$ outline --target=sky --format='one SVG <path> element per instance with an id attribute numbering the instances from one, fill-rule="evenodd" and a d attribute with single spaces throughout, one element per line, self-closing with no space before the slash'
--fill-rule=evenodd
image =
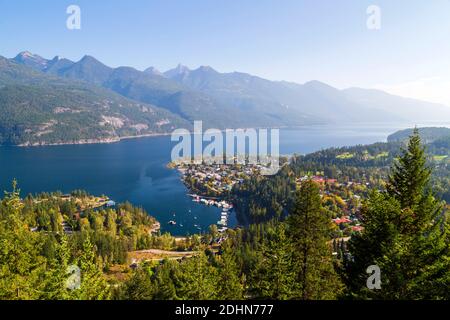
<path id="1" fill-rule="evenodd" d="M 381 89 L 394 94 L 450 105 L 450 0 L 444 0 L 339 0 L 126 0 L 0 0 L 0 55 L 10 58 L 25 49 L 49 59 L 57 55 L 77 61 L 88 53 L 111 67 L 132 66 L 141 70 L 153 66 L 164 72 L 180 63 L 192 68 L 208 65 L 221 72 L 241 71 L 272 80 L 283 80 L 302 83 L 312 80 L 318 80 L 339 88 L 356 87 Z M 69 30 L 66 25 L 68 16 L 66 12 L 68 5 L 78 5 L 81 10 L 81 30 Z M 367 28 L 367 20 L 374 17 L 366 11 L 372 4 L 381 9 L 379 29 Z"/>

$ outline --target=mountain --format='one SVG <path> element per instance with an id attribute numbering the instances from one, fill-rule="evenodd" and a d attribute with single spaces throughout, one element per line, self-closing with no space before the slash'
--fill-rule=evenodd
<path id="1" fill-rule="evenodd" d="M 181 64 L 177 64 L 179 65 L 175 68 L 164 72 L 164 74 L 166 77 L 174 79 L 179 78 L 183 78 L 184 75 L 188 75 L 189 74 L 191 70 L 187 67 Z"/>
<path id="2" fill-rule="evenodd" d="M 100 85 L 104 82 L 107 81 L 113 70 L 112 68 L 108 67 L 93 57 L 86 55 L 79 62 L 71 64 L 67 67 L 59 68 L 57 71 L 57 75 L 72 79 L 83 80 L 95 84 Z"/>
<path id="3" fill-rule="evenodd" d="M 59 70 L 64 70 L 70 67 L 74 64 L 74 62 L 70 60 L 56 56 L 56 57 L 48 62 L 46 68 L 42 71 L 44 71 L 49 74 L 57 75 L 61 71 Z"/>
<path id="4" fill-rule="evenodd" d="M 289 125 L 300 125 L 307 119 L 311 122 L 333 123 L 342 122 L 348 123 L 358 121 L 385 121 L 387 117 L 368 107 L 351 100 L 341 91 L 318 81 L 312 81 L 303 85 L 285 82 L 270 81 L 262 78 L 239 72 L 227 73 L 220 73 L 210 67 L 204 66 L 192 71 L 179 67 L 164 74 L 166 76 L 194 90 L 200 91 L 238 109 L 277 115 L 281 119 L 289 119 Z M 394 120 L 399 120 L 398 116 L 390 118 Z"/>
<path id="5" fill-rule="evenodd" d="M 47 59 L 45 59 L 38 55 L 33 54 L 27 51 L 26 51 L 19 53 L 13 60 L 18 63 L 21 64 L 28 66 L 36 70 L 40 70 L 41 71 L 45 70 L 49 62 Z"/>
<path id="6" fill-rule="evenodd" d="M 439 121 L 450 118 L 450 108 L 441 104 L 431 103 L 414 99 L 406 98 L 393 95 L 387 93 L 379 90 L 355 88 L 343 90 L 343 92 L 347 98 L 359 104 L 376 110 L 381 113 L 390 115 L 410 122 Z"/>
<path id="7" fill-rule="evenodd" d="M 381 91 L 366 89 L 355 88 L 340 90 L 318 81 L 311 81 L 302 85 L 294 83 L 271 81 L 247 74 L 238 72 L 228 73 L 220 73 L 210 67 L 201 67 L 196 70 L 190 70 L 180 67 L 165 73 L 166 76 L 194 90 L 200 91 L 235 107 L 259 110 L 265 112 L 271 110 L 282 118 L 292 116 L 297 114 L 306 115 L 313 119 L 319 119 L 327 123 L 348 123 L 361 122 L 365 123 L 382 122 L 441 121 L 443 117 L 450 118 L 450 108 L 442 105 L 391 95 Z"/>
<path id="8" fill-rule="evenodd" d="M 52 61 L 27 52 L 18 55 L 13 61 L 43 75 L 56 77 L 71 82 L 81 83 L 92 90 L 104 90 L 109 93 L 113 92 L 136 103 L 148 104 L 166 111 L 169 115 L 191 123 L 195 120 L 204 120 L 204 127 L 215 128 L 260 127 L 290 127 L 314 124 L 337 124 L 403 122 L 420 122 L 428 120 L 441 120 L 450 116 L 450 108 L 440 105 L 391 95 L 381 91 L 356 88 L 340 90 L 319 81 L 312 81 L 302 84 L 283 81 L 272 81 L 241 72 L 222 73 L 209 66 L 202 66 L 193 70 L 180 64 L 175 68 L 162 73 L 152 67 L 142 71 L 129 67 L 110 68 L 90 55 L 76 62 L 56 57 Z"/>
<path id="9" fill-rule="evenodd" d="M 162 73 L 157 69 L 153 67 L 150 67 L 143 71 L 146 73 L 148 73 L 152 75 L 163 76 L 164 76 L 163 73 Z"/>
<path id="10" fill-rule="evenodd" d="M 27 64 L 22 65 L 0 56 L 0 145 L 30 145 L 97 142 L 116 141 L 122 137 L 170 132 L 176 128 L 190 126 L 187 121 L 165 110 L 152 105 L 134 101 L 126 98 L 110 90 L 88 84 L 84 82 L 70 80 L 46 74 Z"/>
<path id="11" fill-rule="evenodd" d="M 53 74 L 74 80 L 80 80 L 112 90 L 121 95 L 134 100 L 159 106 L 191 122 L 202 119 L 208 128 L 246 127 L 281 126 L 304 124 L 308 122 L 301 117 L 295 120 L 295 116 L 288 117 L 275 110 L 269 110 L 269 112 L 263 112 L 262 108 L 246 109 L 237 108 L 223 99 L 219 99 L 198 90 L 192 89 L 168 77 L 168 75 L 183 77 L 181 76 L 190 72 L 188 68 L 180 65 L 175 69 L 164 74 L 160 74 L 147 70 L 143 72 L 130 67 L 109 68 L 94 58 L 86 55 L 81 61 L 59 68 L 49 68 L 42 71 L 50 70 Z"/>

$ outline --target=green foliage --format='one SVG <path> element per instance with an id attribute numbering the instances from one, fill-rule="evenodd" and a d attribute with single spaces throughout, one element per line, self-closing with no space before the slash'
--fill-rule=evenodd
<path id="1" fill-rule="evenodd" d="M 291 299 L 298 288 L 296 280 L 295 267 L 293 256 L 293 247 L 290 238 L 286 235 L 285 226 L 282 224 L 269 234 L 265 240 L 260 251 L 258 251 L 258 258 L 256 267 L 252 276 L 253 282 L 254 295 L 259 298 L 281 300 Z"/>
<path id="2" fill-rule="evenodd" d="M 81 272 L 81 287 L 77 290 L 74 293 L 77 299 L 84 300 L 104 300 L 110 298 L 110 291 L 109 286 L 103 276 L 101 268 L 98 264 L 94 248 L 88 236 L 83 243 L 82 252 L 77 261 Z"/>
<path id="3" fill-rule="evenodd" d="M 425 166 L 426 160 L 417 130 L 410 139 L 407 148 L 392 169 L 387 191 L 383 193 L 373 192 L 364 208 L 363 214 L 365 230 L 359 235 L 355 235 L 350 241 L 349 249 L 353 258 L 347 264 L 347 281 L 350 293 L 357 298 L 394 299 L 448 299 L 450 256 L 449 245 L 450 241 L 449 226 L 444 216 L 441 203 L 432 196 L 429 189 L 430 170 Z M 370 290 L 365 287 L 365 280 L 368 276 L 364 271 L 371 265 L 378 265 L 381 270 L 382 290 Z"/>
<path id="4" fill-rule="evenodd" d="M 296 279 L 299 285 L 299 292 L 295 295 L 303 300 L 334 299 L 339 295 L 342 286 L 334 269 L 333 260 L 331 254 L 331 247 L 329 243 L 331 236 L 331 219 L 322 208 L 318 185 L 311 181 L 306 181 L 301 187 L 295 203 L 295 207 L 288 220 L 289 229 L 294 249 L 294 255 L 295 265 L 294 269 L 297 273 Z"/>
<path id="5" fill-rule="evenodd" d="M 140 300 L 279 299 L 283 300 L 298 299 L 306 300 L 339 299 L 345 296 L 356 299 L 449 299 L 450 275 L 450 229 L 442 203 L 434 196 L 431 185 L 440 180 L 439 188 L 446 185 L 441 178 L 449 175 L 445 163 L 435 167 L 439 174 L 432 172 L 417 130 L 399 156 L 398 145 L 386 144 L 327 150 L 307 156 L 296 157 L 274 177 L 267 178 L 255 176 L 237 186 L 232 195 L 240 213 L 239 218 L 247 222 L 247 226 L 220 234 L 215 226 L 207 234 L 191 236 L 179 243 L 169 234 L 151 235 L 156 221 L 143 210 L 126 203 L 113 208 L 91 208 L 96 199 L 80 189 L 65 197 L 61 193 L 43 194 L 21 198 L 15 181 L 11 192 L 6 192 L 0 204 L 0 299 L 77 299 L 88 300 L 117 299 Z M 179 260 L 139 261 L 122 279 L 110 280 L 108 270 L 129 263 L 128 251 L 156 248 L 168 250 L 192 251 L 192 257 Z M 382 290 L 371 290 L 366 286 L 368 266 L 380 266 Z M 68 266 L 77 265 L 81 271 L 81 286 L 76 290 L 67 289 Z M 349 232 L 342 222 L 339 226 L 331 219 L 345 215 L 357 221 L 361 231 Z M 338 179 L 341 183 L 325 183 L 305 177 L 315 175 Z M 347 152 L 355 155 L 350 159 L 336 159 L 336 155 Z M 429 150 L 443 152 L 442 145 L 429 144 Z M 398 155 L 389 173 L 386 165 Z M 220 244 L 214 241 L 220 236 Z"/>

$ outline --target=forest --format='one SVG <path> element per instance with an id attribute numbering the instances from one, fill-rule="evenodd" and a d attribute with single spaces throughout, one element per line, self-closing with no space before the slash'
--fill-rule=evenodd
<path id="1" fill-rule="evenodd" d="M 449 176 L 446 162 L 435 158 L 443 143 L 424 146 L 416 130 L 405 144 L 380 144 L 322 151 L 312 155 L 295 157 L 273 178 L 251 177 L 229 195 L 237 202 L 242 226 L 220 235 L 213 225 L 206 234 L 192 236 L 179 243 L 170 236 L 154 232 L 155 220 L 142 210 L 127 203 L 112 207 L 89 208 L 93 197 L 82 191 L 75 191 L 71 195 L 43 194 L 21 198 L 17 183 L 13 181 L 12 190 L 5 193 L 0 205 L 0 300 L 63 300 L 67 299 L 90 300 L 218 300 L 265 299 L 273 300 L 400 299 L 450 299 L 450 238 L 447 205 L 443 198 L 447 189 L 437 182 Z M 167 250 L 191 252 L 191 256 L 178 259 L 152 259 L 131 263 L 129 259 L 132 251 L 163 247 Z M 381 270 L 381 288 L 370 288 L 367 269 L 374 266 Z M 69 285 L 71 265 L 80 269 L 80 284 L 74 287 Z M 127 267 L 120 277 L 112 277 L 112 271 L 119 265 Z M 345 216 L 350 221 L 337 225 Z"/>

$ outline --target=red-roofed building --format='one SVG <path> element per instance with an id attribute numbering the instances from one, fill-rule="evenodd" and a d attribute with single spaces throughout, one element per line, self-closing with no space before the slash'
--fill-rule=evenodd
<path id="1" fill-rule="evenodd" d="M 345 216 L 341 218 L 333 219 L 333 221 L 338 225 L 339 225 L 343 223 L 349 223 L 352 221 L 348 218 L 350 217 Z"/>

